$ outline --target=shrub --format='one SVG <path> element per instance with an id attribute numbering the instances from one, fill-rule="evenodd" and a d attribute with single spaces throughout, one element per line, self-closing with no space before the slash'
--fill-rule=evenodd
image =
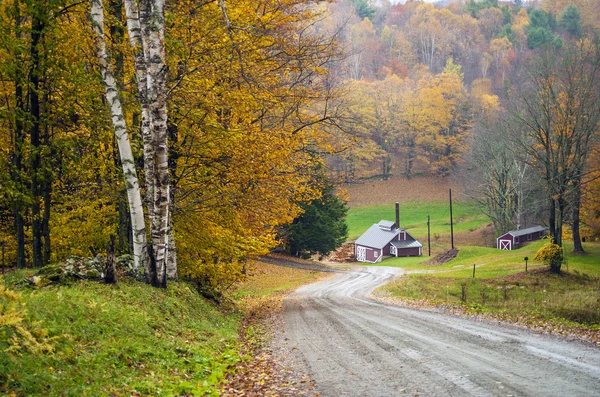
<path id="1" fill-rule="evenodd" d="M 563 248 L 552 242 L 548 242 L 541 247 L 537 252 L 535 258 L 536 260 L 540 260 L 551 267 L 552 272 L 556 273 L 560 272 L 561 265 L 563 261 Z"/>

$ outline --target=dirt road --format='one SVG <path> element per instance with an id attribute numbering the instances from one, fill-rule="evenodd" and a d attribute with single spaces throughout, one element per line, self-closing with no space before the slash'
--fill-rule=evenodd
<path id="1" fill-rule="evenodd" d="M 522 329 L 382 304 L 367 298 L 373 289 L 399 274 L 399 268 L 367 267 L 339 274 L 321 282 L 303 287 L 286 301 L 284 316 L 288 352 L 298 360 L 304 361 L 322 396 L 396 396 L 400 395 L 439 396 L 600 396 L 600 349 L 580 343 L 537 334 Z"/>

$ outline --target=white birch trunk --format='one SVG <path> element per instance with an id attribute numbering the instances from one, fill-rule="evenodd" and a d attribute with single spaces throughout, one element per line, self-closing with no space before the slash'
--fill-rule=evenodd
<path id="1" fill-rule="evenodd" d="M 151 224 L 153 247 L 156 260 L 156 272 L 159 283 L 164 277 L 165 270 L 169 278 L 177 278 L 177 260 L 169 208 L 169 194 L 166 98 L 166 71 L 164 41 L 164 2 L 143 0 L 138 4 L 136 0 L 125 0 L 125 5 L 130 42 L 135 54 L 135 67 L 142 114 L 142 134 L 144 142 L 144 166 L 146 185 L 146 200 Z M 163 237 L 165 226 L 169 235 Z"/>
<path id="2" fill-rule="evenodd" d="M 111 70 L 112 69 L 106 49 L 106 44 L 104 36 L 104 12 L 102 0 L 91 0 L 91 12 L 92 26 L 95 33 L 95 39 L 96 49 L 107 100 L 111 115 L 112 122 L 118 146 L 123 170 L 133 231 L 134 265 L 134 271 L 139 272 L 140 268 L 145 268 L 147 263 L 146 244 L 146 232 L 143 208 L 135 164 L 128 135 L 124 116 L 115 80 Z"/>
<path id="3" fill-rule="evenodd" d="M 164 30 L 164 0 L 140 0 L 140 19 L 141 35 L 146 65 L 146 88 L 150 119 L 150 130 L 153 140 L 153 159 L 154 163 L 153 206 L 150 214 L 152 246 L 154 251 L 156 267 L 155 268 L 158 285 L 166 287 L 167 266 L 169 246 L 170 212 L 170 183 L 168 163 L 166 90 L 166 72 Z"/>
<path id="4" fill-rule="evenodd" d="M 153 199 L 154 169 L 153 138 L 150 129 L 150 119 L 147 86 L 147 64 L 144 52 L 144 46 L 141 36 L 140 11 L 136 0 L 125 0 L 124 2 L 127 22 L 127 26 L 130 44 L 134 52 L 134 65 L 138 90 L 138 94 L 141 106 L 141 131 L 144 147 L 144 170 L 146 189 L 146 203 L 149 214 L 153 213 Z"/>

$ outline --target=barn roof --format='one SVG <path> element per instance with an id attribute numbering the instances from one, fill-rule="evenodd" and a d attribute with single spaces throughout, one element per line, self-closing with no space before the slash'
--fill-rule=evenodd
<path id="1" fill-rule="evenodd" d="M 397 236 L 402 229 L 394 228 L 396 229 L 388 230 L 380 228 L 381 222 L 378 224 L 374 224 L 364 233 L 355 241 L 355 244 L 369 247 L 373 248 L 380 249 L 384 247 L 396 236 Z M 390 223 L 395 224 L 394 221 Z"/>
<path id="2" fill-rule="evenodd" d="M 419 241 L 415 240 L 403 240 L 401 241 L 392 241 L 391 244 L 397 248 L 399 249 L 410 248 L 418 248 L 422 247 L 422 245 Z"/>
<path id="3" fill-rule="evenodd" d="M 537 225 L 525 229 L 515 230 L 505 233 L 505 235 L 508 234 L 512 235 L 513 237 L 517 237 L 537 232 L 543 231 L 547 230 L 545 229 L 547 228 Z"/>

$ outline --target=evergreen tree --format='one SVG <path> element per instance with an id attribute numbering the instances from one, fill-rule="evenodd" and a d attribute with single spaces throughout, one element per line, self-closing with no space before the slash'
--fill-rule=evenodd
<path id="1" fill-rule="evenodd" d="M 581 15 L 577 7 L 573 5 L 569 5 L 569 6 L 565 8 L 560 20 L 560 27 L 575 37 L 581 37 Z"/>
<path id="2" fill-rule="evenodd" d="M 352 4 L 356 11 L 356 12 L 361 19 L 367 18 L 372 19 L 374 16 L 376 11 L 375 8 L 371 7 L 368 2 L 367 0 L 352 0 Z"/>
<path id="3" fill-rule="evenodd" d="M 347 237 L 348 233 L 347 225 L 345 219 L 348 209 L 346 203 L 335 195 L 333 184 L 326 183 L 322 193 L 322 197 L 307 204 L 301 205 L 304 211 L 302 215 L 295 219 L 292 224 L 287 227 L 286 233 L 288 238 L 290 251 L 291 255 L 297 255 L 302 253 L 327 255 L 341 245 Z"/>

